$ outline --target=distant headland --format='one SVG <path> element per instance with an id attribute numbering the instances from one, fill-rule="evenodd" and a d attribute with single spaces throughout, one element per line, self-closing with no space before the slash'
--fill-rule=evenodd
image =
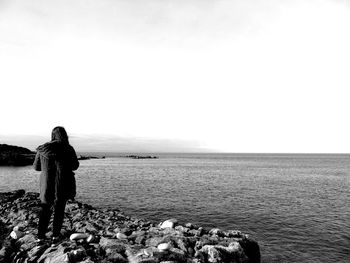
<path id="1" fill-rule="evenodd" d="M 35 156 L 35 152 L 23 147 L 4 144 L 0 144 L 0 166 L 24 166 L 33 164 Z"/>
<path id="2" fill-rule="evenodd" d="M 25 166 L 32 165 L 34 161 L 36 152 L 30 150 L 24 147 L 17 146 L 5 144 L 0 144 L 0 166 Z M 106 157 L 104 156 L 81 155 L 78 155 L 78 160 L 100 159 L 104 159 Z"/>
<path id="3" fill-rule="evenodd" d="M 156 159 L 160 158 L 158 156 L 144 155 L 122 155 L 124 156 L 119 156 L 121 157 L 135 159 Z"/>

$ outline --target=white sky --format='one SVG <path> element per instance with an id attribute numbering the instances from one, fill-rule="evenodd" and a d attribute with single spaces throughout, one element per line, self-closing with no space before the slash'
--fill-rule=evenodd
<path id="1" fill-rule="evenodd" d="M 196 141 L 203 147 L 219 151 L 238 152 L 350 152 L 350 106 L 348 92 L 350 84 L 350 4 L 340 0 L 298 0 L 294 1 L 260 0 L 211 0 L 114 0 L 56 1 L 0 0 L 0 108 L 1 112 L 0 135 L 48 135 L 54 126 L 63 125 L 71 135 L 113 135 L 117 136 Z"/>

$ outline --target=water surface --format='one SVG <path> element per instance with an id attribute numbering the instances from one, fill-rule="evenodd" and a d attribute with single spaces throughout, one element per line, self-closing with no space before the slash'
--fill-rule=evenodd
<path id="1" fill-rule="evenodd" d="M 350 155 L 278 155 L 256 154 L 159 154 L 160 159 L 144 159 L 110 158 L 81 161 L 81 166 L 76 174 L 78 189 L 77 199 L 99 207 L 118 208 L 129 214 L 159 222 L 170 217 L 175 217 L 183 223 L 190 222 L 207 227 L 219 227 L 225 229 L 238 229 L 249 234 L 259 242 L 264 262 L 350 262 L 350 209 L 348 205 L 350 198 Z M 31 191 L 38 191 L 38 174 L 29 167 L 19 168 L 9 168 L 1 167 L 0 172 L 0 192 L 21 188 Z"/>

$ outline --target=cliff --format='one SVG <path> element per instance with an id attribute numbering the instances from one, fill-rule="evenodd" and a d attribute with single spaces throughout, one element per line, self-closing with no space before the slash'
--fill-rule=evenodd
<path id="1" fill-rule="evenodd" d="M 32 165 L 34 161 L 35 155 L 35 153 L 26 148 L 22 147 L 4 144 L 0 144 L 0 165 L 3 166 L 5 165 L 10 166 L 21 166 Z"/>
<path id="2" fill-rule="evenodd" d="M 240 231 L 215 229 L 207 230 L 189 223 L 181 225 L 174 218 L 158 224 L 127 216 L 118 210 L 96 209 L 89 205 L 74 201 L 67 204 L 65 219 L 62 230 L 62 240 L 54 246 L 50 246 L 50 243 L 38 244 L 35 238 L 38 221 L 39 203 L 38 193 L 26 193 L 22 190 L 0 194 L 0 262 L 37 262 L 41 263 L 70 262 L 82 262 L 86 263 L 97 262 L 145 262 L 149 263 L 168 262 L 204 263 L 209 262 L 217 263 L 222 262 L 260 263 L 260 253 L 258 244 Z M 82 235 L 71 235 L 74 233 L 81 233 Z"/>

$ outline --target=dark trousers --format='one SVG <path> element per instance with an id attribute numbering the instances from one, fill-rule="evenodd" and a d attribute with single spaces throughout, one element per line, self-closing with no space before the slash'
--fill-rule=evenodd
<path id="1" fill-rule="evenodd" d="M 50 220 L 52 213 L 52 205 L 53 207 L 54 216 L 53 219 L 53 237 L 58 237 L 63 223 L 66 202 L 65 200 L 63 201 L 55 201 L 54 205 L 50 204 L 41 204 L 41 208 L 39 220 L 38 233 L 38 238 L 44 238 L 47 231 Z"/>

